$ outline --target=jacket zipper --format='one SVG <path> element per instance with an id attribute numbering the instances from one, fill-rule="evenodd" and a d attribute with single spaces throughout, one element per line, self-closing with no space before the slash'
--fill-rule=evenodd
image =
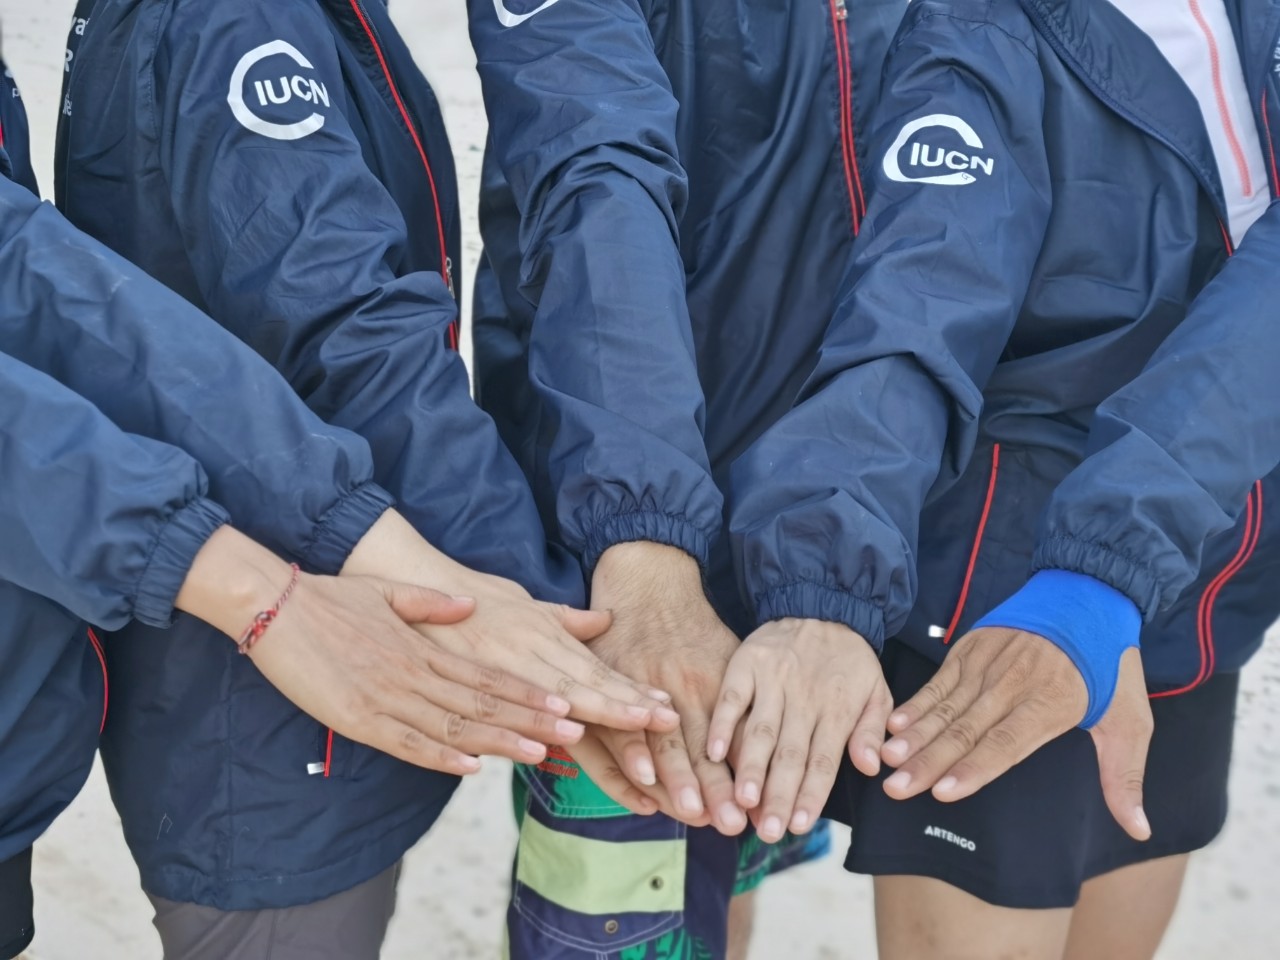
<path id="1" fill-rule="evenodd" d="M 457 297 L 453 276 L 453 265 L 448 253 L 443 216 L 434 175 L 424 145 L 401 96 L 377 36 L 360 0 L 349 0 L 350 5 L 374 50 L 400 116 L 420 158 L 428 180 L 434 208 L 441 263 L 441 273 L 450 294 L 456 301 Z M 459 341 L 458 320 L 449 325 L 449 344 L 452 349 L 457 350 Z"/>
<path id="2" fill-rule="evenodd" d="M 108 670 L 105 658 L 105 652 L 102 643 L 92 628 L 87 628 L 88 637 L 100 663 L 102 675 L 104 697 L 102 717 L 100 724 L 100 735 L 104 730 L 108 713 L 109 697 L 109 689 Z"/>
<path id="3" fill-rule="evenodd" d="M 1269 120 L 1267 91 L 1264 86 L 1260 104 L 1262 123 L 1267 142 L 1271 179 L 1272 194 L 1273 198 L 1280 198 L 1280 175 L 1277 171 L 1276 151 Z"/>
<path id="4" fill-rule="evenodd" d="M 1000 443 L 995 443 L 992 448 L 990 474 L 983 506 L 971 550 L 968 564 L 955 610 L 942 637 L 943 646 L 949 645 L 954 636 L 965 608 L 971 584 L 990 515 L 997 484 L 1000 459 Z"/>
<path id="5" fill-rule="evenodd" d="M 840 114 L 839 118 L 841 149 L 844 176 L 850 201 L 853 233 L 858 235 L 862 218 L 866 210 L 865 200 L 858 167 L 854 131 L 852 87 L 853 79 L 848 40 L 848 14 L 846 0 L 828 0 L 831 14 L 836 59 Z"/>

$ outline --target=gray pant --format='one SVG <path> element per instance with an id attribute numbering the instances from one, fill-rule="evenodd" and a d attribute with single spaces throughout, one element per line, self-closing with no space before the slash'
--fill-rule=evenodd
<path id="1" fill-rule="evenodd" d="M 154 924 L 162 941 L 165 960 L 377 960 L 394 907 L 400 864 L 354 888 L 315 903 L 286 908 L 255 911 L 223 911 L 201 905 L 175 902 L 148 895 L 155 910 Z"/>

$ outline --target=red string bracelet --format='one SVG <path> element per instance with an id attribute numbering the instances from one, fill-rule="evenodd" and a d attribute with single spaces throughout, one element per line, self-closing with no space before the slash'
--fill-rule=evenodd
<path id="1" fill-rule="evenodd" d="M 299 565 L 295 563 L 291 565 L 291 579 L 281 595 L 274 605 L 256 615 L 237 643 L 238 649 L 241 654 L 248 654 L 251 649 L 262 636 L 277 617 L 281 609 L 289 598 L 299 580 Z"/>

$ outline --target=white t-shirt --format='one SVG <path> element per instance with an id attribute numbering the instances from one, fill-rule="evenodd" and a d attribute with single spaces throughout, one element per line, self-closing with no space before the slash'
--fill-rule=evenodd
<path id="1" fill-rule="evenodd" d="M 1270 203 L 1270 190 L 1265 163 L 1234 34 L 1222 0 L 1111 0 L 1114 6 L 1150 37 L 1163 55 L 1196 97 L 1211 141 L 1225 195 L 1231 236 L 1237 244 Z"/>

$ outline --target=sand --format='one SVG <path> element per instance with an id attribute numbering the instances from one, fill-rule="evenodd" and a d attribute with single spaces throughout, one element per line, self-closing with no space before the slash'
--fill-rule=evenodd
<path id="1" fill-rule="evenodd" d="M 1233 775 L 1233 811 L 1227 831 L 1218 843 L 1195 859 L 1179 913 L 1160 956 L 1164 960 L 1253 960 L 1276 956 L 1280 926 L 1280 739 L 1280 646 L 1273 642 L 1246 670 Z M 434 832 L 407 857 L 399 906 L 384 953 L 386 960 L 465 960 L 496 957 L 513 832 L 510 821 L 504 764 L 490 761 L 482 774 L 467 782 Z M 99 769 L 79 798 L 36 848 L 37 936 L 29 955 L 34 960 L 145 960 L 160 957 L 159 945 Z M 765 891 L 751 960 L 858 960 L 875 956 L 869 881 L 843 873 L 838 856 L 776 880 Z M 406 38 L 443 101 L 457 159 L 464 214 L 466 274 L 470 278 L 480 243 L 474 220 L 485 124 L 461 0 L 394 0 L 392 7 Z M 37 168 L 46 192 L 52 189 L 52 149 L 66 32 L 75 4 L 69 0 L 0 0 L 6 57 L 22 86 L 32 119 Z"/>

